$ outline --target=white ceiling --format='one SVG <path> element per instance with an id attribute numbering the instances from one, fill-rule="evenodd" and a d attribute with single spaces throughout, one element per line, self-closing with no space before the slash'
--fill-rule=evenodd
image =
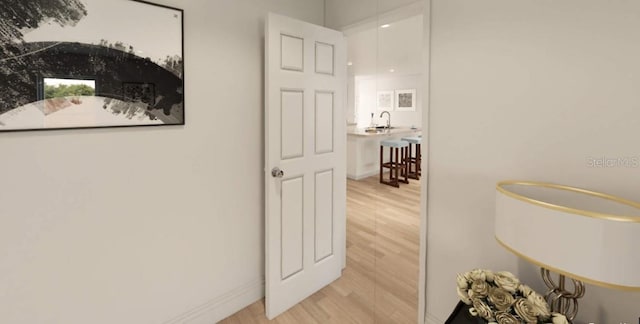
<path id="1" fill-rule="evenodd" d="M 423 53 L 423 15 L 421 14 L 391 22 L 387 21 L 371 24 L 366 29 L 360 26 L 344 31 L 347 36 L 348 46 L 348 60 L 354 64 L 349 67 L 349 74 L 357 76 L 383 74 L 398 75 L 421 74 L 423 69 L 422 61 Z M 387 28 L 379 27 L 385 23 L 391 25 Z M 390 69 L 394 70 L 393 74 Z"/>

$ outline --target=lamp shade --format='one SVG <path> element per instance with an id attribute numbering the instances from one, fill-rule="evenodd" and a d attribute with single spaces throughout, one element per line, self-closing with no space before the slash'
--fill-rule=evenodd
<path id="1" fill-rule="evenodd" d="M 507 249 L 522 258 L 541 267 L 584 282 L 610 288 L 629 290 L 640 290 L 640 203 L 597 192 L 556 184 L 522 181 L 504 181 L 497 184 L 495 227 L 496 240 Z"/>

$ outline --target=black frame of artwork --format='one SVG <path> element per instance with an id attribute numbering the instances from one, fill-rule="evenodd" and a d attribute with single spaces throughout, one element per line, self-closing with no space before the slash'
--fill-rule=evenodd
<path id="1" fill-rule="evenodd" d="M 0 118 L 0 132 L 109 128 L 163 126 L 185 126 L 185 77 L 184 42 L 184 9 L 177 8 L 142 0 L 117 1 L 117 6 L 128 3 L 135 3 L 149 5 L 148 11 L 158 8 L 168 9 L 176 12 L 172 15 L 180 20 L 178 33 L 173 33 L 172 39 L 176 40 L 179 34 L 180 57 L 172 56 L 173 61 L 152 60 L 135 55 L 133 44 L 126 44 L 129 48 L 112 47 L 106 42 L 99 45 L 82 43 L 72 40 L 62 42 L 48 41 L 34 43 L 16 42 L 15 46 L 33 46 L 21 48 L 31 56 L 36 56 L 35 52 L 46 52 L 52 43 L 57 43 L 55 56 L 63 59 L 51 65 L 57 67 L 40 70 L 35 66 L 27 73 L 21 70 L 12 69 L 12 65 L 0 60 L 0 78 L 6 78 L 4 84 L 12 84 L 11 78 L 16 77 L 26 81 L 25 85 L 33 84 L 33 88 L 27 92 L 28 86 L 21 87 L 22 92 L 11 89 L 0 91 L 0 115 L 16 110 L 27 105 L 39 104 L 38 108 L 42 111 L 43 121 L 47 110 L 45 102 L 44 79 L 49 78 L 83 80 L 95 80 L 95 96 L 105 100 L 103 109 L 107 109 L 107 102 L 117 101 L 128 106 L 127 110 L 117 112 L 126 115 L 132 110 L 157 123 L 145 122 L 136 123 L 138 119 L 131 118 L 125 123 L 98 123 L 56 127 L 47 127 L 46 122 L 42 122 L 42 126 L 10 126 Z M 86 62 L 91 62 L 91 54 L 110 59 L 100 77 L 86 69 L 64 70 L 68 65 L 64 60 L 70 60 L 74 56 L 85 55 Z M 165 20 L 157 21 L 149 18 L 141 17 L 140 25 L 145 26 L 137 30 L 126 29 L 126 33 L 141 33 L 143 37 L 148 30 L 153 30 L 153 24 L 167 25 Z M 116 66 L 120 71 L 111 70 L 114 60 L 127 61 L 139 68 L 139 75 L 126 79 L 131 75 L 122 67 Z M 2 105 L 2 96 L 9 96 L 16 93 L 23 97 L 18 100 L 5 100 L 5 103 L 21 103 Z M 105 76 L 114 80 L 111 85 L 101 81 Z M 151 35 L 150 39 L 162 42 L 162 37 Z M 171 41 L 177 51 L 178 41 Z M 124 28 L 115 23 L 112 28 Z M 167 79 L 172 79 L 169 83 L 161 83 Z M 16 22 L 15 28 L 23 28 Z M 86 0 L 78 0 L 85 5 Z M 91 104 L 93 109 L 98 106 Z M 98 39 L 103 36 L 95 35 Z M 0 79 L 0 86 L 4 82 Z M 123 10 L 127 9 L 125 4 Z M 115 109 L 112 113 L 116 115 Z"/>

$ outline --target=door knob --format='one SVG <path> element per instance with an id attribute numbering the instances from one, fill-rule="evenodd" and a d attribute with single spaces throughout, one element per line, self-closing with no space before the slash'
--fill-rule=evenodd
<path id="1" fill-rule="evenodd" d="M 272 176 L 275 178 L 283 178 L 284 176 L 284 171 L 277 167 L 274 167 L 271 172 Z"/>

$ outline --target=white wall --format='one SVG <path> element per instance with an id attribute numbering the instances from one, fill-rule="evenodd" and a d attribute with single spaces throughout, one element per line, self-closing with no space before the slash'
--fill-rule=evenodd
<path id="1" fill-rule="evenodd" d="M 260 296 L 263 282 L 263 25 L 266 12 L 272 11 L 320 24 L 324 21 L 322 0 L 295 0 L 189 1 L 165 0 L 160 3 L 185 8 L 186 127 L 141 128 L 0 133 L 0 179 L 2 186 L 0 199 L 0 323 L 212 323 Z"/>
<path id="2" fill-rule="evenodd" d="M 422 108 L 423 88 L 421 84 L 422 79 L 422 75 L 406 75 L 404 76 L 388 76 L 368 77 L 355 77 L 356 109 L 357 122 L 359 127 L 364 127 L 369 126 L 371 119 L 371 113 L 374 113 L 374 122 L 380 125 L 386 125 L 387 120 L 387 116 L 380 118 L 381 110 L 377 110 L 377 91 L 388 91 L 416 89 L 416 111 L 400 111 L 390 110 L 391 120 L 391 125 L 396 127 L 401 126 L 413 126 L 420 127 L 422 120 Z"/>
<path id="3" fill-rule="evenodd" d="M 423 7 L 421 3 L 417 5 L 406 6 L 402 8 L 403 14 L 394 16 L 388 28 L 379 28 L 378 24 L 353 26 L 344 30 L 348 44 L 348 61 L 352 64 L 348 68 L 349 76 L 348 123 L 358 123 L 361 127 L 370 125 L 370 112 L 376 113 L 376 122 L 382 122 L 378 117 L 381 111 L 376 111 L 376 94 L 378 90 L 389 90 L 416 89 L 418 93 L 416 112 L 392 112 L 392 123 L 397 126 L 417 126 L 421 123 L 422 91 L 421 80 L 424 66 L 422 45 L 423 41 Z M 348 8 L 352 3 L 343 1 L 342 5 Z M 389 72 L 393 68 L 393 73 Z"/>
<path id="4" fill-rule="evenodd" d="M 423 74 L 422 42 L 423 38 L 423 22 L 422 7 L 418 7 L 417 11 L 412 11 L 412 16 L 403 18 L 389 23 L 389 28 L 380 28 L 376 25 L 363 30 L 361 25 L 344 31 L 347 36 L 348 50 L 348 58 L 352 65 L 348 69 L 350 74 L 359 76 L 381 74 L 389 74 L 390 69 L 395 70 L 392 75 Z"/>
<path id="5" fill-rule="evenodd" d="M 357 23 L 382 13 L 388 12 L 408 5 L 422 0 L 351 0 L 347 1 L 343 0 L 326 0 L 326 26 L 334 29 L 338 29 L 352 24 Z"/>
<path id="6" fill-rule="evenodd" d="M 435 323 L 444 321 L 456 303 L 455 274 L 478 267 L 515 271 L 523 281 L 540 288 L 541 281 L 535 268 L 511 255 L 495 242 L 493 232 L 495 182 L 504 179 L 527 179 L 553 182 L 589 188 L 640 201 L 640 170 L 631 168 L 589 168 L 586 161 L 589 156 L 623 157 L 640 155 L 640 59 L 640 3 L 631 1 L 567 0 L 563 1 L 459 0 L 433 0 L 429 168 L 428 273 L 427 296 L 429 317 Z M 624 322 L 636 323 L 639 315 L 640 293 L 624 293 L 589 286 L 580 307 L 579 322 L 589 321 L 604 324 Z"/>

